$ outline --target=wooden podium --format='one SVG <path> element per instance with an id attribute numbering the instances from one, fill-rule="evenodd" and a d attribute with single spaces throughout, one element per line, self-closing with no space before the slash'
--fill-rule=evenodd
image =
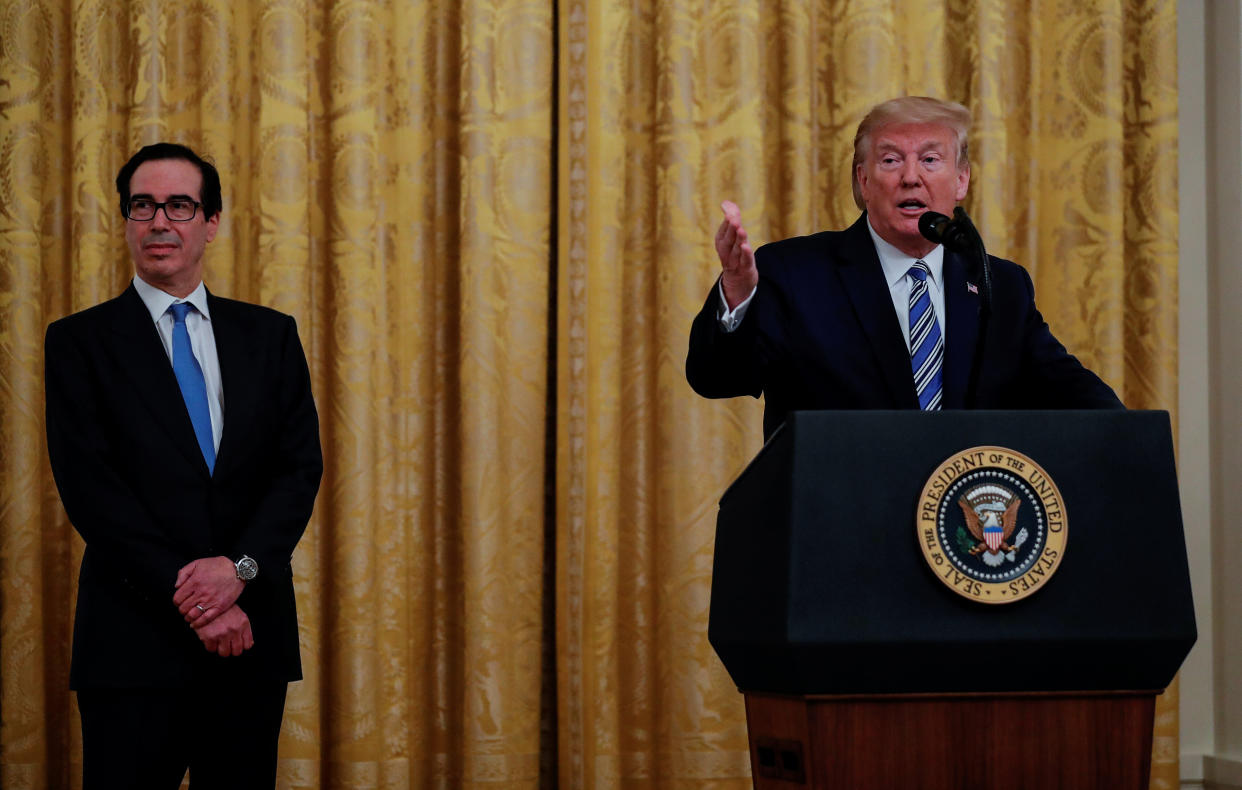
<path id="1" fill-rule="evenodd" d="M 1196 637 L 1168 418 L 1164 412 L 805 412 L 793 414 L 720 501 L 708 638 L 745 697 L 754 785 L 757 790 L 1055 790 L 1148 790 L 1155 698 L 1173 677 Z M 993 606 L 962 596 L 936 578 L 919 547 L 916 513 L 925 482 L 947 457 L 977 445 L 1012 448 L 1038 463 L 1056 483 L 1064 501 L 1067 540 L 1061 564 L 1043 587 L 1021 600 Z"/>

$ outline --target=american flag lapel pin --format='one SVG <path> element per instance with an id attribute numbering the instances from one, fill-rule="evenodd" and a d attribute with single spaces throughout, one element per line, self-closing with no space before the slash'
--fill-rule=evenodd
<path id="1" fill-rule="evenodd" d="M 968 292 L 973 294 L 978 295 L 978 289 L 976 285 L 972 283 L 968 282 L 966 284 Z"/>

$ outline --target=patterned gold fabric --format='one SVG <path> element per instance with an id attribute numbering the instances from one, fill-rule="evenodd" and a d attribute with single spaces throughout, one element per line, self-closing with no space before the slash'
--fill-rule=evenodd
<path id="1" fill-rule="evenodd" d="M 291 686 L 280 751 L 281 787 L 529 787 L 539 776 L 547 334 L 552 180 L 553 20 L 550 6 L 538 1 L 405 3 L 374 0 L 152 3 L 76 2 L 5 3 L 3 14 L 0 248 L 4 453 L 0 772 L 3 787 L 76 787 L 81 745 L 66 678 L 73 591 L 81 545 L 59 506 L 42 445 L 42 336 L 49 320 L 118 294 L 132 275 L 111 179 L 137 146 L 163 138 L 185 142 L 215 158 L 225 186 L 222 232 L 208 250 L 206 284 L 217 293 L 267 304 L 295 316 L 310 359 L 327 469 L 312 522 L 294 557 L 306 679 Z"/>
<path id="2" fill-rule="evenodd" d="M 725 197 L 738 202 L 754 243 L 846 225 L 857 216 L 848 187 L 853 132 L 873 103 L 900 94 L 931 94 L 961 101 L 974 110 L 970 210 L 994 253 L 1023 262 L 1034 272 L 1041 307 L 1059 338 L 1114 386 L 1131 408 L 1176 408 L 1176 115 L 1175 10 L 1173 2 L 952 2 L 947 0 L 801 3 L 569 0 L 562 4 L 558 358 L 558 646 L 561 776 L 564 787 L 749 787 L 741 700 L 705 640 L 716 498 L 759 447 L 761 406 L 748 401 L 698 401 L 682 380 L 688 327 L 720 268 L 710 242 Z M 1160 700 L 1152 787 L 1177 784 L 1176 689 Z"/>
<path id="3" fill-rule="evenodd" d="M 1060 338 L 1116 387 L 1131 408 L 1176 406 L 1176 74 L 1173 0 L 775 1 L 762 0 L 370 0 L 146 3 L 99 0 L 3 0 L 0 16 L 0 787 L 76 788 L 81 738 L 66 675 L 80 540 L 66 521 L 50 477 L 43 440 L 42 337 L 48 321 L 116 295 L 131 277 L 111 179 L 138 145 L 165 138 L 211 154 L 224 178 L 225 218 L 207 257 L 207 285 L 216 293 L 271 305 L 298 318 L 320 412 L 327 472 L 314 517 L 294 559 L 306 680 L 291 687 L 281 745 L 280 786 L 351 788 L 564 787 L 749 788 L 742 701 L 705 640 L 716 498 L 760 446 L 760 404 L 697 399 L 682 377 L 688 327 L 718 269 L 710 243 L 722 198 L 737 199 L 756 242 L 845 225 L 855 216 L 847 181 L 853 129 L 868 105 L 900 93 L 929 93 L 964 101 L 976 114 L 970 209 L 992 250 L 1032 269 L 1043 311 Z M 1176 786 L 1175 690 L 1159 708 L 1152 787 Z M 556 681 L 555 711 L 539 693 L 549 677 Z M 553 621 L 542 602 L 555 593 Z"/>

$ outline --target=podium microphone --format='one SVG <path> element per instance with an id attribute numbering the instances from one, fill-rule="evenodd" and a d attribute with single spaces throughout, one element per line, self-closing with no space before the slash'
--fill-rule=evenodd
<path id="1" fill-rule="evenodd" d="M 928 240 L 945 246 L 955 251 L 963 253 L 970 253 L 974 251 L 974 245 L 967 224 L 949 217 L 943 214 L 929 210 L 920 216 L 918 224 L 920 233 Z"/>
<path id="2" fill-rule="evenodd" d="M 990 311 L 992 286 L 990 266 L 982 240 L 973 223 L 963 208 L 957 205 L 954 210 L 954 218 L 929 210 L 923 213 L 919 218 L 918 224 L 920 232 L 927 240 L 940 244 L 953 251 L 968 256 L 972 261 L 975 274 L 980 280 L 982 308 L 986 312 Z"/>
<path id="3" fill-rule="evenodd" d="M 953 218 L 929 210 L 920 216 L 918 224 L 920 232 L 924 238 L 965 256 L 973 265 L 974 273 L 979 279 L 978 285 L 980 289 L 978 331 L 975 354 L 969 377 L 965 402 L 967 408 L 973 408 L 976 403 L 981 366 L 986 344 L 987 328 L 991 314 L 992 292 L 991 269 L 982 239 L 970 218 L 962 207 L 956 206 Z"/>

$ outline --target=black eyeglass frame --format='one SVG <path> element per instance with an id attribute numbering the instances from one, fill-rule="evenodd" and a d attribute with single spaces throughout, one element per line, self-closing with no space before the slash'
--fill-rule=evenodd
<path id="1" fill-rule="evenodd" d="M 151 221 L 159 211 L 163 210 L 169 222 L 189 222 L 196 218 L 198 210 L 202 207 L 203 203 L 186 198 L 176 198 L 163 202 L 158 202 L 151 199 L 138 197 L 130 199 L 126 205 L 124 213 L 127 219 L 134 221 Z M 183 219 L 178 219 L 171 216 L 166 207 L 171 203 L 189 203 L 194 207 L 190 216 Z M 153 206 L 150 216 L 144 217 L 132 217 L 132 204 L 136 201 L 141 201 L 149 203 Z"/>

